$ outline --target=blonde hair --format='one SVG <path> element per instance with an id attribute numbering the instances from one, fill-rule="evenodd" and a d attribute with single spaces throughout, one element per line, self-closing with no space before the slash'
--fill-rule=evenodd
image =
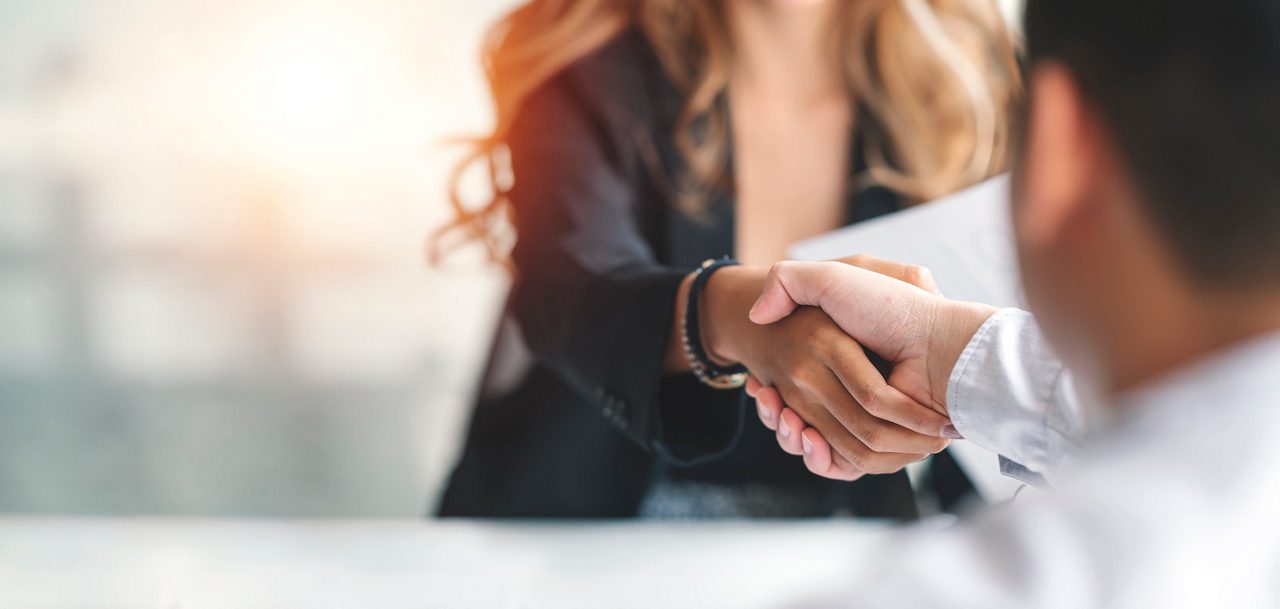
<path id="1" fill-rule="evenodd" d="M 1011 115 L 1022 91 L 1012 35 L 993 0 L 860 0 L 840 3 L 837 31 L 848 94 L 859 108 L 868 168 L 862 184 L 882 184 L 917 202 L 941 196 L 1003 171 L 1008 163 Z M 721 0 L 530 0 L 494 25 L 484 41 L 482 57 L 496 111 L 495 128 L 486 136 L 475 139 L 450 180 L 449 197 L 456 218 L 438 233 L 433 257 L 440 258 L 439 237 L 457 231 L 484 244 L 493 259 L 506 257 L 499 235 L 509 219 L 509 177 L 502 165 L 505 140 L 523 101 L 550 77 L 634 25 L 647 37 L 668 76 L 686 97 L 676 122 L 675 142 L 688 170 L 677 180 L 677 205 L 682 212 L 697 216 L 725 174 L 729 149 L 729 120 L 720 101 L 727 90 L 732 52 Z M 480 207 L 466 206 L 458 190 L 464 172 L 478 162 L 486 162 L 491 194 Z"/>

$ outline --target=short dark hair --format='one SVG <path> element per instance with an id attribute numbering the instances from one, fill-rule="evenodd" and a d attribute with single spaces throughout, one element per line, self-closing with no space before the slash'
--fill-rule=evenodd
<path id="1" fill-rule="evenodd" d="M 1157 226 L 1190 275 L 1204 283 L 1233 287 L 1251 283 L 1280 284 L 1280 0 L 1028 0 L 1025 15 L 1028 61 L 1055 59 L 1072 72 L 1089 104 L 1097 109 L 1110 129 Z"/>

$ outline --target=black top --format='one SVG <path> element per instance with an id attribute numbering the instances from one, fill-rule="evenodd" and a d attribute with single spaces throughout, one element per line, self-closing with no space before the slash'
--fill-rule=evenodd
<path id="1" fill-rule="evenodd" d="M 694 219 L 676 209 L 672 183 L 684 168 L 672 137 L 682 98 L 665 74 L 643 34 L 632 29 L 559 73 L 531 94 L 518 113 L 507 141 L 515 178 L 510 194 L 518 237 L 512 256 L 517 272 L 459 464 L 438 511 L 444 516 L 609 517 L 634 515 L 645 492 L 658 479 L 697 481 L 723 485 L 765 485 L 820 499 L 813 515 L 845 508 L 857 514 L 908 517 L 915 513 L 905 475 L 869 476 L 855 483 L 834 482 L 811 475 L 798 458 L 781 452 L 772 433 L 745 414 L 742 391 L 719 391 L 702 386 L 689 374 L 668 377 L 663 369 L 676 293 L 681 280 L 705 259 L 734 254 L 734 211 L 732 193 L 720 192 L 708 205 L 706 218 Z M 851 193 L 846 218 L 854 222 L 900 209 L 898 197 L 881 187 Z M 862 161 L 856 152 L 851 177 Z"/>

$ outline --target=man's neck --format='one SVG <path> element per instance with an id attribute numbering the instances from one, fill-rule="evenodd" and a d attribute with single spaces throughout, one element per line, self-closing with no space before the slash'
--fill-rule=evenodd
<path id="1" fill-rule="evenodd" d="M 1106 385 L 1109 393 L 1119 395 L 1157 382 L 1170 373 L 1251 339 L 1280 331 L 1280 294 L 1255 290 L 1204 294 L 1183 299 L 1180 304 L 1166 302 L 1160 306 L 1149 308 L 1147 315 L 1134 318 L 1106 342 L 1110 344 Z"/>

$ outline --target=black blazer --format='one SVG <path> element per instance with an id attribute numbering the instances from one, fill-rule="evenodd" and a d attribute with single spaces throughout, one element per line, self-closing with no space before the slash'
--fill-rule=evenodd
<path id="1" fill-rule="evenodd" d="M 672 135 L 682 100 L 641 32 L 631 30 L 559 73 L 532 94 L 519 111 L 508 139 L 515 182 L 510 192 L 518 238 L 512 255 L 517 272 L 460 461 L 438 508 L 441 516 L 516 517 L 631 517 L 654 479 L 664 477 L 729 485 L 762 483 L 822 497 L 816 516 L 844 508 L 863 515 L 911 517 L 916 511 L 905 475 L 869 476 L 855 483 L 831 482 L 808 473 L 799 459 L 781 452 L 772 434 L 744 412 L 743 392 L 709 390 L 688 375 L 664 376 L 663 364 L 676 292 L 682 278 L 704 260 L 734 253 L 734 210 L 731 192 L 721 192 L 709 204 L 707 218 L 693 219 L 675 209 L 672 184 L 684 169 Z M 847 220 L 854 222 L 900 209 L 898 197 L 883 188 L 869 188 L 850 195 Z"/>

